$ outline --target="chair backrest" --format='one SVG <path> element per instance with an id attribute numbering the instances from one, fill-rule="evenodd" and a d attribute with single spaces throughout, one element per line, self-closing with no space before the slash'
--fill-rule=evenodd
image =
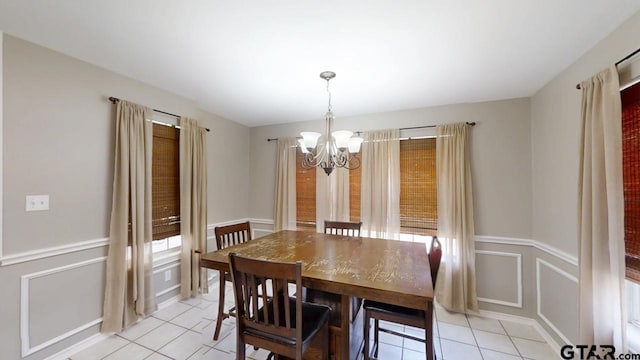
<path id="1" fill-rule="evenodd" d="M 247 220 L 247 222 L 229 225 L 225 226 L 215 227 L 215 232 L 217 249 L 219 250 L 224 248 L 251 240 L 251 233 L 250 224 Z"/>
<path id="2" fill-rule="evenodd" d="M 441 261 L 442 253 L 442 249 L 441 244 L 436 236 L 432 237 L 432 241 L 429 253 L 429 258 L 431 273 L 432 283 L 435 290 L 436 281 Z"/>
<path id="3" fill-rule="evenodd" d="M 325 220 L 324 225 L 324 234 L 333 234 L 340 235 L 361 237 L 361 228 L 362 222 L 351 222 L 329 221 Z"/>
<path id="4" fill-rule="evenodd" d="M 242 337 L 246 330 L 250 329 L 295 341 L 296 353 L 302 354 L 302 297 L 298 296 L 291 300 L 288 283 L 296 283 L 296 294 L 302 294 L 301 262 L 291 263 L 282 263 L 246 258 L 238 256 L 234 253 L 229 253 L 230 270 L 234 289 L 237 317 L 238 335 Z M 271 298 L 267 298 L 267 294 L 273 294 Z"/>

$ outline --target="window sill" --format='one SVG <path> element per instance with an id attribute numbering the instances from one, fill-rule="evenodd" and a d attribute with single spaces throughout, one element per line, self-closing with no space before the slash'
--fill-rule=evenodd
<path id="1" fill-rule="evenodd" d="M 180 260 L 181 249 L 174 250 L 176 249 L 171 249 L 169 250 L 162 251 L 153 254 L 153 267 L 157 267 L 178 261 Z"/>

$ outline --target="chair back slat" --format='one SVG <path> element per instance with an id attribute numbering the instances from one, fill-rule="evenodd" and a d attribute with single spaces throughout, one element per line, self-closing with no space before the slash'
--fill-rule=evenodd
<path id="1" fill-rule="evenodd" d="M 325 220 L 324 231 L 325 234 L 332 234 L 337 235 L 350 236 L 361 237 L 361 230 L 362 222 L 352 222 L 330 221 Z"/>
<path id="2" fill-rule="evenodd" d="M 432 237 L 432 241 L 428 257 L 429 257 L 430 266 L 431 272 L 432 283 L 435 290 L 436 281 L 441 261 L 442 253 L 442 249 L 441 244 L 436 236 Z"/>
<path id="3" fill-rule="evenodd" d="M 250 222 L 247 222 L 217 227 L 215 228 L 216 244 L 218 250 L 231 246 L 246 242 L 251 240 L 251 235 Z"/>
<path id="4" fill-rule="evenodd" d="M 284 337 L 301 339 L 302 333 L 302 302 L 300 297 L 291 300 L 287 283 L 296 283 L 296 293 L 302 293 L 301 268 L 301 262 L 291 263 L 275 263 L 239 257 L 232 252 L 229 256 L 229 260 L 237 310 L 237 325 L 242 333 L 246 327 Z M 272 296 L 269 300 L 267 297 L 267 282 L 271 282 Z M 260 284 L 261 292 L 258 292 L 258 284 Z M 296 319 L 296 324 L 292 323 L 291 319 Z M 293 300 L 295 305 L 290 304 Z"/>

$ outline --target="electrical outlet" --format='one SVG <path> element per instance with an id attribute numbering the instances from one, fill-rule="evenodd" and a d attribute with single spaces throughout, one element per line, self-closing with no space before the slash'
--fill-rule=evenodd
<path id="1" fill-rule="evenodd" d="M 170 270 L 166 270 L 164 274 L 165 281 L 170 281 L 171 279 L 171 272 Z"/>
<path id="2" fill-rule="evenodd" d="M 26 198 L 26 212 L 33 211 L 42 211 L 49 210 L 49 195 L 27 195 Z"/>

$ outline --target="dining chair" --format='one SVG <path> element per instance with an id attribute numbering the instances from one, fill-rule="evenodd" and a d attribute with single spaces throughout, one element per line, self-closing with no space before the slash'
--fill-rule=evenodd
<path id="1" fill-rule="evenodd" d="M 325 220 L 324 225 L 324 234 L 332 234 L 348 236 L 352 236 L 361 237 L 361 230 L 362 222 L 349 222 L 333 221 L 329 221 Z"/>
<path id="2" fill-rule="evenodd" d="M 247 222 L 217 227 L 214 228 L 217 248 L 219 250 L 237 244 L 246 242 L 251 240 L 251 233 L 250 224 L 247 220 Z M 219 276 L 220 279 L 219 292 L 218 315 L 216 319 L 216 326 L 213 339 L 214 341 L 218 339 L 220 333 L 222 321 L 227 318 L 234 316 L 235 306 L 226 312 L 224 311 L 225 295 L 225 286 L 227 281 L 231 282 L 231 277 L 229 273 L 225 271 L 220 271 Z"/>
<path id="3" fill-rule="evenodd" d="M 289 283 L 295 283 L 295 291 L 299 294 L 302 289 L 302 262 L 284 263 L 240 257 L 233 253 L 229 253 L 229 262 L 234 291 L 236 308 L 236 359 L 245 359 L 246 344 L 289 358 L 302 359 L 303 355 L 314 341 L 319 337 L 317 344 L 321 351 L 322 359 L 329 359 L 329 329 L 328 325 L 331 309 L 323 305 L 303 302 L 301 297 L 290 297 Z M 267 297 L 267 292 L 273 296 Z"/>
<path id="4" fill-rule="evenodd" d="M 320 303 L 331 306 L 333 310 L 332 317 L 330 323 L 335 326 L 340 326 L 340 319 L 337 315 L 343 313 L 346 309 L 343 310 L 339 308 L 341 305 L 341 295 L 314 289 L 306 289 L 305 296 L 305 300 L 316 303 Z M 362 222 L 353 222 L 331 221 L 324 220 L 324 234 L 330 234 L 357 237 L 361 237 L 361 230 Z M 363 300 L 362 298 L 353 297 L 351 304 L 351 321 L 353 322 L 357 316 L 362 304 Z"/>
<path id="5" fill-rule="evenodd" d="M 378 354 L 379 334 L 380 331 L 407 338 L 424 343 L 425 340 L 407 333 L 390 329 L 379 327 L 379 321 L 381 320 L 414 327 L 424 329 L 425 333 L 433 329 L 425 329 L 425 311 L 369 300 L 365 300 L 363 305 L 364 313 L 364 360 L 377 359 Z M 432 283 L 434 290 L 441 260 L 442 250 L 439 240 L 434 235 L 428 256 L 430 264 L 430 268 Z M 373 349 L 369 352 L 370 324 L 372 318 L 374 321 L 374 334 Z"/>

